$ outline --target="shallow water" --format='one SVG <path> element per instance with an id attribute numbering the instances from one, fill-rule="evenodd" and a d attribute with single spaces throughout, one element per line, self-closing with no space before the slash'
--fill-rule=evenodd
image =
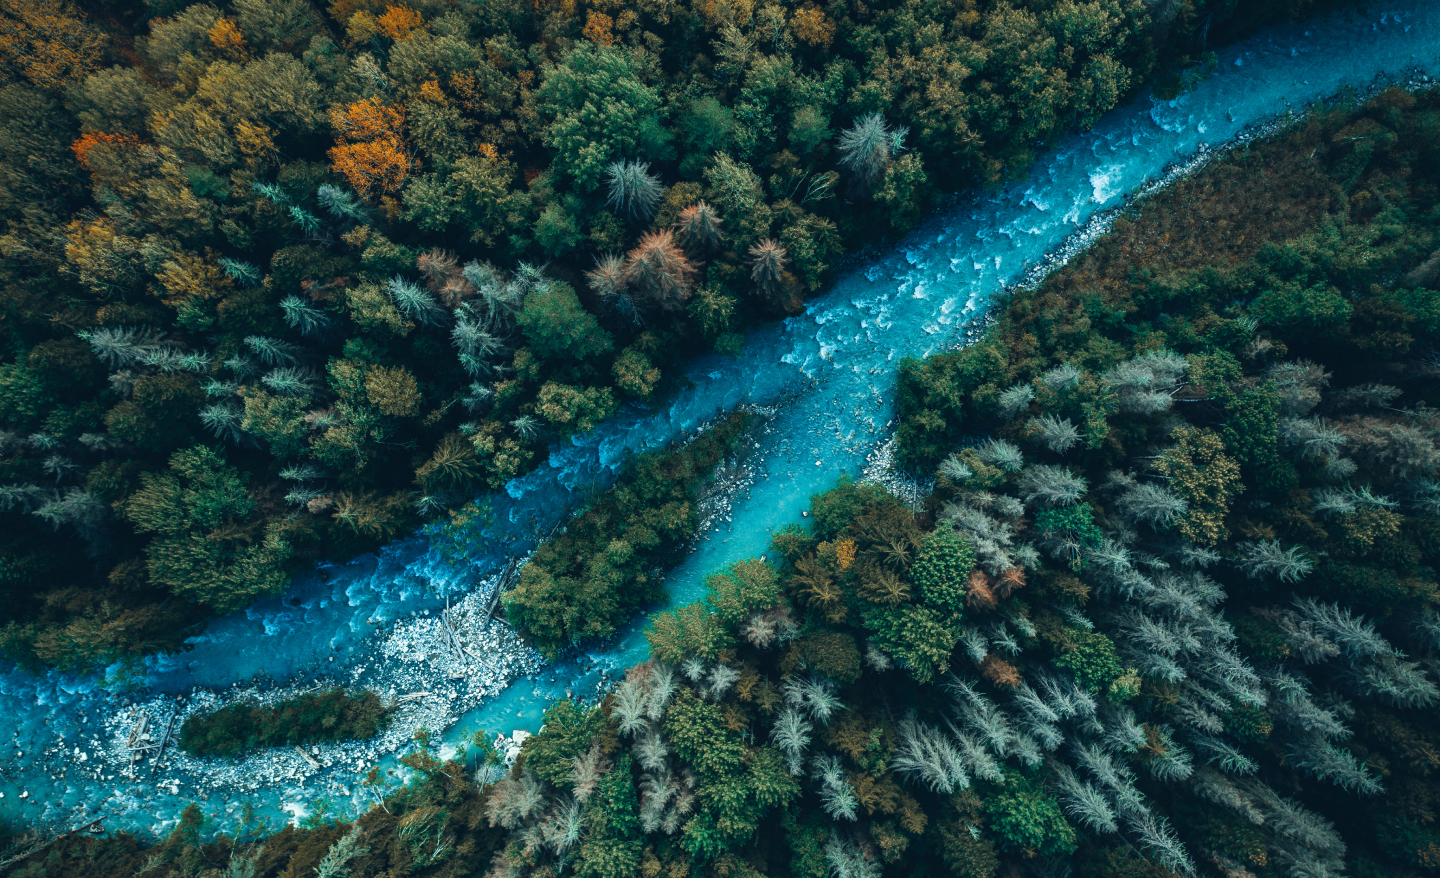
<path id="1" fill-rule="evenodd" d="M 494 574 L 509 556 L 524 554 L 587 490 L 605 486 L 628 455 L 679 439 L 722 411 L 743 403 L 773 405 L 763 443 L 748 460 L 754 484 L 671 575 L 671 600 L 681 604 L 701 595 L 704 574 L 734 560 L 764 554 L 769 530 L 800 519 L 809 497 L 846 473 L 857 474 L 891 423 L 894 373 L 900 359 L 951 347 L 964 339 L 958 332 L 997 293 L 1085 223 L 1202 146 L 1230 141 L 1246 127 L 1342 90 L 1414 67 L 1440 74 L 1440 12 L 1414 0 L 1358 16 L 1275 28 L 1221 53 L 1219 69 L 1193 92 L 1169 103 L 1143 99 L 1107 114 L 1090 133 L 1066 139 L 1023 180 L 938 216 L 882 257 L 848 271 L 829 294 L 810 303 L 803 314 L 752 333 L 739 358 L 701 357 L 688 368 L 691 385 L 660 412 L 624 411 L 585 438 L 552 449 L 547 464 L 490 499 L 495 524 L 474 534 L 467 565 L 453 566 L 416 537 L 349 564 L 332 565 L 296 584 L 287 595 L 214 622 L 186 654 L 151 660 L 143 683 L 157 693 L 231 686 L 259 675 L 282 681 L 345 668 L 348 656 L 365 656 L 374 633 L 413 613 L 436 609 Z M 64 744 L 92 758 L 110 744 L 98 718 L 115 713 L 120 700 L 93 679 L 52 674 L 40 677 L 13 670 L 0 675 L 0 709 L 13 718 L 16 735 L 10 752 L 0 751 L 0 819 L 76 824 L 76 814 L 107 814 L 106 827 L 162 832 L 189 800 L 218 815 L 242 796 L 233 789 L 197 790 L 189 779 L 159 792 L 145 770 L 142 784 L 52 781 L 39 751 Z M 522 679 L 457 723 L 444 739 L 452 746 L 462 729 L 537 730 L 544 706 L 567 690 L 592 696 L 604 678 L 645 657 L 639 620 L 611 643 Z M 314 777 L 242 795 L 264 813 L 288 820 L 332 782 L 354 785 L 354 767 L 336 767 Z M 334 796 L 356 811 L 365 805 L 357 796 Z"/>

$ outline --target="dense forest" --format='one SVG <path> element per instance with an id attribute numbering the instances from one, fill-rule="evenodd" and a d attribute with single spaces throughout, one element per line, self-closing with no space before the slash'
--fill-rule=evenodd
<path id="1" fill-rule="evenodd" d="M 901 449 L 913 467 L 936 475 L 934 494 L 911 506 L 877 486 L 846 481 L 812 499 L 806 523 L 771 534 L 771 560 L 742 560 L 708 577 L 704 601 L 658 614 L 646 630 L 652 653 L 595 706 L 559 700 L 507 769 L 485 740 L 442 762 L 422 732 L 405 760 L 410 781 L 358 819 L 208 840 L 197 808 L 158 846 L 127 837 L 64 837 L 14 870 L 27 878 L 92 874 L 384 876 L 894 876 L 1146 878 L 1215 874 L 1235 878 L 1375 877 L 1440 871 L 1440 736 L 1434 718 L 1440 703 L 1440 428 L 1435 417 L 1440 369 L 1440 94 L 1390 90 L 1365 103 L 1314 113 L 1277 137 L 1236 151 L 1128 211 L 1094 247 L 1033 290 L 1015 290 L 980 344 L 906 364 L 900 377 Z"/>
<path id="2" fill-rule="evenodd" d="M 0 652 L 25 666 L 83 670 L 178 648 L 205 618 L 277 592 L 318 559 L 346 557 L 408 533 L 536 465 L 548 443 L 586 431 L 624 405 L 645 406 L 673 389 L 682 352 L 736 350 L 746 325 L 792 312 L 826 284 L 837 256 L 878 235 L 904 232 L 944 193 L 1022 173 L 1037 151 L 1151 83 L 1173 93 L 1219 44 L 1273 20 L 1328 11 L 1329 0 L 1090 0 L 833 0 L 821 2 L 542 0 L 333 0 L 241 0 L 219 5 L 168 0 L 0 1 Z"/>

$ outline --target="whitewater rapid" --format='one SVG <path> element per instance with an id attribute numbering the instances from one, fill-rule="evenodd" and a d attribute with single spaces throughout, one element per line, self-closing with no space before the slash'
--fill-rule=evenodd
<path id="1" fill-rule="evenodd" d="M 621 670 L 646 656 L 639 620 L 605 645 L 547 667 L 500 632 L 465 680 L 432 673 L 422 637 L 444 607 L 489 586 L 509 558 L 523 554 L 588 492 L 606 486 L 627 457 L 687 436 L 717 414 L 741 404 L 764 408 L 763 426 L 741 460 L 747 485 L 670 576 L 671 601 L 682 604 L 701 595 L 704 574 L 737 559 L 763 554 L 770 530 L 800 519 L 809 497 L 845 474 L 858 475 L 893 426 L 893 376 L 901 359 L 953 347 L 996 292 L 1019 279 L 1090 220 L 1208 146 L 1231 141 L 1250 127 L 1341 91 L 1412 70 L 1440 74 L 1440 11 L 1413 0 L 1352 16 L 1277 27 L 1220 52 L 1218 69 L 1193 91 L 1167 103 L 1144 98 L 1108 113 L 1091 132 L 1067 138 L 1039 161 L 1027 179 L 963 202 L 908 236 L 889 253 L 847 271 L 832 290 L 794 317 L 751 333 L 739 357 L 702 356 L 687 367 L 690 385 L 658 413 L 628 408 L 589 435 L 551 449 L 546 465 L 489 498 L 493 520 L 472 530 L 464 562 L 452 564 L 421 535 L 346 564 L 327 564 L 283 595 L 212 623 L 184 654 L 150 659 L 137 682 L 7 670 L 0 674 L 0 707 L 16 730 L 10 749 L 0 751 L 0 818 L 16 823 L 75 826 L 100 816 L 108 829 L 164 833 L 187 802 L 198 801 L 216 829 L 235 827 L 242 798 L 276 823 L 305 815 L 320 798 L 353 815 L 371 802 L 356 782 L 377 751 L 400 747 L 406 728 L 380 742 L 320 748 L 317 770 L 297 753 L 260 754 L 241 764 L 181 757 L 152 775 L 147 766 L 132 783 L 113 761 L 129 705 L 184 693 L 189 704 L 241 686 L 334 679 L 398 694 L 414 685 L 447 687 L 401 720 L 436 726 L 444 755 L 469 731 L 535 731 L 544 707 L 567 692 L 591 697 Z M 453 722 L 449 697 L 480 705 Z"/>

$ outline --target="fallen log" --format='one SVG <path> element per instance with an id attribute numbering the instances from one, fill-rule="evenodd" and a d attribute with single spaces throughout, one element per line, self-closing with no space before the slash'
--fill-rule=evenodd
<path id="1" fill-rule="evenodd" d="M 302 758 L 314 768 L 318 769 L 322 767 L 321 763 L 315 759 L 299 745 L 296 745 L 294 749 Z"/>
<path id="2" fill-rule="evenodd" d="M 165 747 L 168 743 L 176 716 L 178 715 L 178 705 L 172 709 L 172 711 L 166 729 L 159 742 L 157 751 L 152 761 L 152 776 L 157 772 Z"/>

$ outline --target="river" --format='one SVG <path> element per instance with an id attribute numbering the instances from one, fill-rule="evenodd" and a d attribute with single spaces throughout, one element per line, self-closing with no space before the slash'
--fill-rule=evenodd
<path id="1" fill-rule="evenodd" d="M 719 413 L 740 404 L 758 407 L 761 424 L 736 473 L 745 484 L 670 578 L 671 600 L 682 604 L 701 595 L 704 575 L 730 561 L 763 554 L 769 530 L 801 519 L 809 497 L 845 474 L 858 475 L 890 433 L 894 374 L 900 360 L 955 346 L 992 297 L 1102 214 L 1211 146 L 1229 143 L 1249 128 L 1351 87 L 1417 68 L 1432 77 L 1440 73 L 1440 10 L 1413 0 L 1351 16 L 1276 27 L 1220 53 L 1218 69 L 1191 92 L 1167 103 L 1143 97 L 1106 115 L 1090 132 L 1068 138 L 1039 160 L 1027 179 L 955 204 L 884 254 L 850 268 L 829 293 L 809 303 L 802 314 L 751 333 L 740 357 L 703 356 L 688 365 L 689 386 L 660 411 L 625 410 L 589 435 L 551 449 L 547 464 L 488 499 L 494 521 L 473 531 L 465 563 L 452 564 L 419 536 L 350 563 L 326 565 L 283 595 L 212 623 L 185 654 L 151 659 L 138 681 L 0 672 L 0 706 L 16 731 L 9 751 L 0 751 L 0 818 L 16 823 L 76 826 L 100 816 L 106 828 L 164 833 L 187 802 L 198 801 L 219 830 L 236 826 L 242 799 L 276 823 L 304 815 L 320 798 L 353 815 L 370 801 L 356 785 L 358 770 L 422 722 L 440 734 L 441 753 L 451 753 L 463 730 L 536 730 L 545 706 L 568 691 L 591 697 L 613 676 L 646 655 L 640 619 L 607 644 L 548 666 L 492 624 L 483 658 L 459 680 L 422 647 L 447 601 L 474 604 L 509 557 L 522 554 L 588 491 L 605 486 L 628 455 L 685 437 Z M 249 687 L 306 686 L 330 680 L 373 686 L 386 693 L 430 689 L 429 703 L 399 716 L 409 725 L 378 743 L 328 746 L 312 756 L 320 769 L 293 753 L 260 754 L 238 764 L 176 756 L 168 766 L 127 778 L 120 756 L 133 708 L 145 706 L 162 725 L 173 695 L 186 695 L 185 704 L 207 703 Z M 456 705 L 479 704 L 456 720 Z"/>

